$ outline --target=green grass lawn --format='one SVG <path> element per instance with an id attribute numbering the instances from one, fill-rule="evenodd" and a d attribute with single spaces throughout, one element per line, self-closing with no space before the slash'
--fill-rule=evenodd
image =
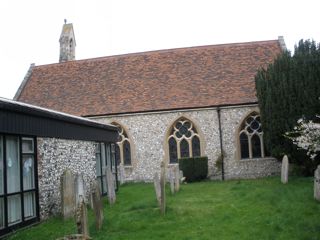
<path id="1" fill-rule="evenodd" d="M 180 192 L 172 196 L 167 185 L 167 212 L 165 216 L 161 216 L 156 202 L 153 184 L 128 184 L 120 187 L 117 197 L 117 205 L 109 206 L 105 201 L 105 218 L 103 227 L 100 231 L 96 231 L 92 210 L 89 211 L 90 234 L 93 239 L 106 239 L 115 240 L 124 239 L 128 240 L 161 239 L 197 240 L 214 239 L 304 239 L 308 240 L 320 239 L 320 202 L 316 202 L 313 198 L 313 178 L 291 178 L 287 185 L 280 184 L 280 178 L 266 178 L 266 179 L 217 182 L 205 182 L 182 185 Z M 73 220 L 64 221 L 60 218 L 53 218 L 36 226 L 18 232 L 10 236 L 9 240 L 24 239 L 43 239 L 48 240 L 77 232 Z"/>

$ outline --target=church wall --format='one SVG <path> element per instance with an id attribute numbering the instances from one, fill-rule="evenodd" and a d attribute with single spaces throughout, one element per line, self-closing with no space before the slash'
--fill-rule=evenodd
<path id="1" fill-rule="evenodd" d="M 225 165 L 225 179 L 240 178 L 255 178 L 278 174 L 280 173 L 280 163 L 275 159 L 270 157 L 266 158 L 246 159 L 240 159 L 239 132 L 239 128 L 242 122 L 248 115 L 254 111 L 259 111 L 257 107 L 248 107 L 244 108 L 235 108 L 221 109 L 221 125 L 223 136 L 223 148 L 225 152 L 225 157 L 224 161 Z"/>
<path id="2" fill-rule="evenodd" d="M 220 154 L 220 144 L 218 118 L 217 109 L 199 109 L 201 110 L 178 111 L 136 114 L 128 115 L 95 118 L 95 120 L 104 123 L 116 122 L 126 129 L 127 134 L 131 140 L 132 156 L 132 167 L 125 166 L 126 180 L 133 181 L 152 181 L 154 173 L 160 171 L 160 164 L 162 160 L 168 161 L 167 147 L 165 143 L 168 135 L 167 131 L 175 121 L 180 117 L 186 117 L 195 124 L 200 135 L 202 148 L 202 155 L 208 156 L 209 162 L 209 177 L 213 179 L 221 178 L 221 171 L 214 165 Z M 255 106 L 245 107 L 225 108 L 221 109 L 221 126 L 222 130 L 223 146 L 225 153 L 225 179 L 238 178 L 250 178 L 266 176 L 279 172 L 279 165 L 277 161 L 271 158 L 265 159 L 243 160 L 237 159 L 237 130 L 242 120 L 251 112 L 257 108 Z"/>
<path id="3" fill-rule="evenodd" d="M 86 192 L 86 199 L 88 199 L 90 189 L 90 185 L 96 178 L 95 144 L 89 141 L 69 140 L 52 138 L 37 138 L 38 146 L 38 173 L 39 197 L 40 215 L 41 219 L 45 219 L 52 214 L 55 215 L 61 213 L 61 199 L 60 188 L 61 184 L 60 180 L 63 173 L 68 168 L 74 175 L 78 174 L 82 174 L 84 179 Z"/>

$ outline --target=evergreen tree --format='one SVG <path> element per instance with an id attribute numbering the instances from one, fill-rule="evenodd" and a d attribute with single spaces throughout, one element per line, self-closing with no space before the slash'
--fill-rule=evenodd
<path id="1" fill-rule="evenodd" d="M 306 41 L 301 40 L 295 48 L 293 56 L 288 50 L 284 52 L 276 58 L 274 62 L 265 69 L 260 69 L 255 77 L 257 94 L 260 109 L 261 119 L 264 131 L 264 137 L 266 148 L 271 154 L 271 155 L 280 159 L 284 154 L 288 154 L 292 162 L 302 167 L 305 174 L 311 174 L 316 165 L 320 163 L 319 157 L 313 161 L 307 158 L 305 152 L 298 150 L 292 142 L 284 136 L 285 133 L 291 131 L 296 124 L 299 118 L 304 117 L 311 120 L 315 120 L 316 114 L 320 114 L 320 46 L 313 41 L 308 40 Z"/>

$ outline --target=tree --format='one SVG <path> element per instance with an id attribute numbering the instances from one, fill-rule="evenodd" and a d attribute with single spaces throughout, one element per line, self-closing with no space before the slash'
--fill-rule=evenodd
<path id="1" fill-rule="evenodd" d="M 257 94 L 260 110 L 261 120 L 264 131 L 264 140 L 266 145 L 266 149 L 275 157 L 280 158 L 285 154 L 289 155 L 291 161 L 303 167 L 305 174 L 311 174 L 318 162 L 319 158 L 312 161 L 306 156 L 306 152 L 300 151 L 289 139 L 285 137 L 285 132 L 291 132 L 296 124 L 297 120 L 302 116 L 308 120 L 316 120 L 315 117 L 320 109 L 320 103 L 319 99 L 320 93 L 320 46 L 313 41 L 308 40 L 306 41 L 301 40 L 295 48 L 293 56 L 289 51 L 285 51 L 276 58 L 274 62 L 265 69 L 260 69 L 255 76 Z"/>

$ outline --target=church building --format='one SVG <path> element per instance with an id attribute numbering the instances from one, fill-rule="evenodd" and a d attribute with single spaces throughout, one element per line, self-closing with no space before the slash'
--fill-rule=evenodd
<path id="1" fill-rule="evenodd" d="M 177 163 L 180 157 L 207 156 L 209 167 L 208 176 L 213 179 L 252 178 L 278 174 L 280 170 L 278 161 L 270 156 L 265 148 L 263 140 L 263 126 L 261 126 L 254 79 L 256 73 L 259 68 L 267 67 L 286 48 L 282 36 L 274 40 L 226 44 L 192 47 L 136 53 L 81 60 L 75 60 L 75 52 L 76 42 L 72 24 L 63 24 L 60 40 L 60 52 L 59 63 L 36 66 L 32 64 L 15 96 L 15 100 L 117 126 L 119 133 L 119 138 L 115 148 L 117 162 L 123 170 L 125 181 L 150 181 L 160 168 L 160 163 L 163 159 L 169 167 Z"/>

